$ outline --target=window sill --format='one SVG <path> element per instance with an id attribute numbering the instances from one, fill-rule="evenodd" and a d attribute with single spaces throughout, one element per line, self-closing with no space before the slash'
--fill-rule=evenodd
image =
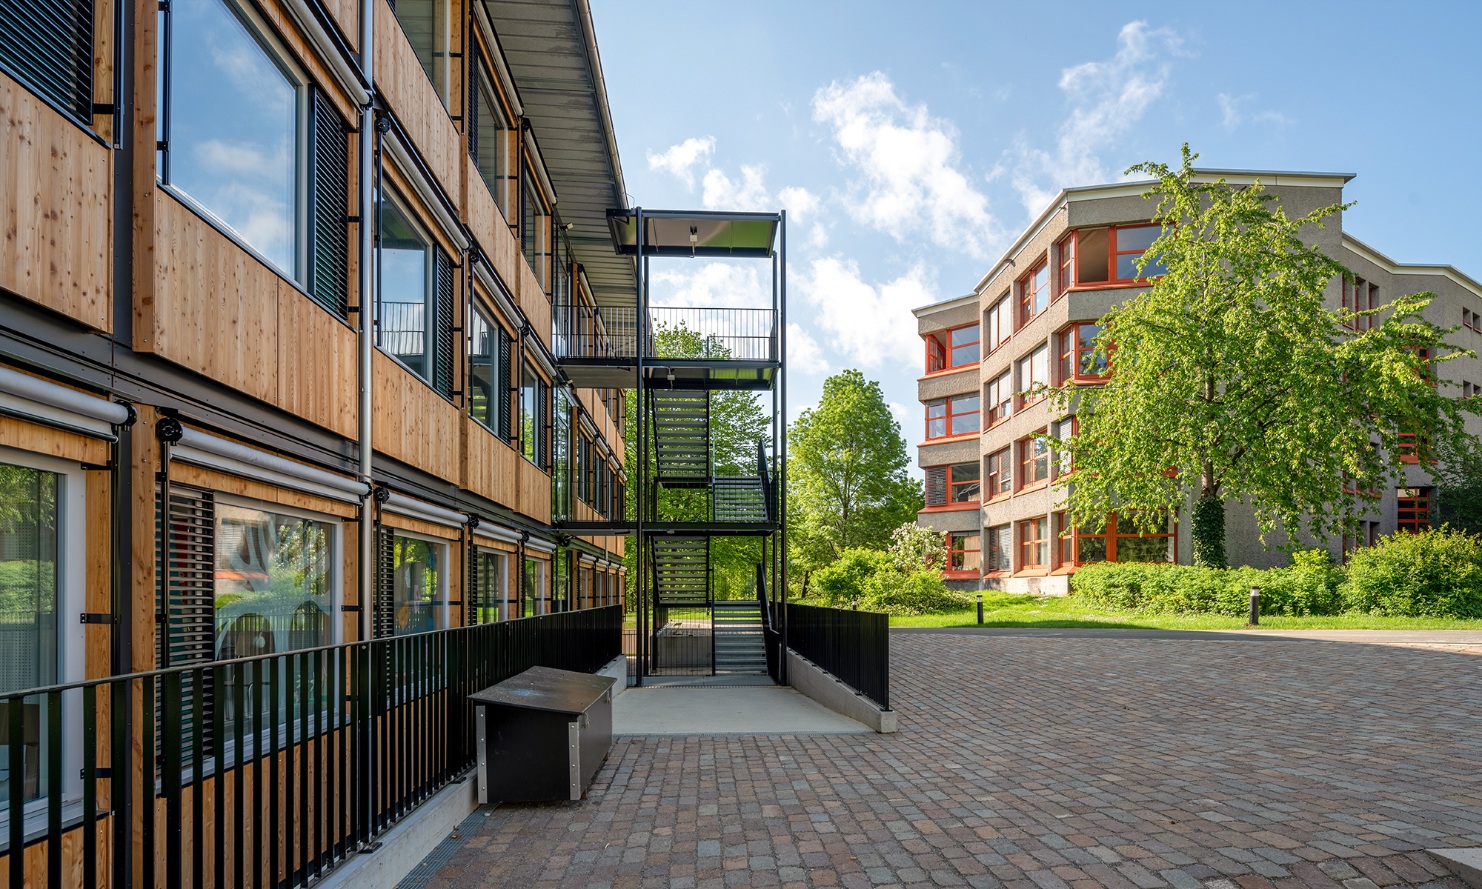
<path id="1" fill-rule="evenodd" d="M 1011 577 L 1037 577 L 1048 576 L 1049 572 L 1046 568 L 1029 568 L 1027 569 L 1022 569 L 1014 573 Z"/>
<path id="2" fill-rule="evenodd" d="M 931 371 L 918 378 L 918 382 L 949 376 L 966 372 L 979 370 L 980 362 L 974 362 L 973 364 L 957 366 L 936 371 Z"/>
<path id="3" fill-rule="evenodd" d="M 1042 480 L 1030 484 L 1018 489 L 1015 493 L 1016 495 L 1028 493 L 1040 490 L 1048 487 L 1049 482 L 1046 480 Z"/>
<path id="4" fill-rule="evenodd" d="M 969 569 L 965 570 L 959 569 L 955 570 L 949 569 L 945 569 L 941 572 L 943 579 L 956 580 L 975 580 L 982 576 L 978 571 Z"/>
<path id="5" fill-rule="evenodd" d="M 1007 492 L 1005 493 L 1000 493 L 993 496 L 987 501 L 988 504 L 992 504 L 1009 500 L 1013 496 L 1013 492 Z"/>
<path id="6" fill-rule="evenodd" d="M 1063 566 L 1052 571 L 1050 576 L 1067 576 L 1072 574 L 1076 571 L 1078 566 L 1072 566 Z"/>
<path id="7" fill-rule="evenodd" d="M 1042 402 L 1046 401 L 1047 396 L 1042 396 L 1032 400 L 1020 402 L 1016 405 L 1015 414 L 1020 413 Z"/>
<path id="8" fill-rule="evenodd" d="M 1107 376 L 1092 376 L 1082 377 L 1078 376 L 1070 379 L 1061 381 L 1060 386 L 1071 384 L 1078 386 L 1086 386 L 1103 385 L 1110 381 Z"/>
<path id="9" fill-rule="evenodd" d="M 977 438 L 981 433 L 976 430 L 971 432 L 936 438 L 928 438 L 916 446 L 921 447 L 929 445 L 949 443 L 966 440 L 971 440 Z"/>
<path id="10" fill-rule="evenodd" d="M 971 501 L 969 502 L 957 503 L 935 506 L 928 506 L 918 510 L 918 513 L 926 513 L 949 512 L 975 510 L 981 507 L 980 501 Z"/>
<path id="11" fill-rule="evenodd" d="M 1012 576 L 1011 572 L 1004 570 L 992 571 L 986 572 L 981 576 L 986 579 L 991 578 L 1006 578 Z"/>
<path id="12" fill-rule="evenodd" d="M 1077 284 L 1068 289 L 1063 293 L 1091 292 L 1101 290 L 1128 289 L 1143 287 L 1149 287 L 1156 278 L 1150 279 L 1118 280 L 1099 282 L 1089 282 L 1085 284 Z"/>

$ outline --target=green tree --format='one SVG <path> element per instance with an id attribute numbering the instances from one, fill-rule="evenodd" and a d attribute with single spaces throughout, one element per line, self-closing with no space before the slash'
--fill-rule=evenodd
<path id="1" fill-rule="evenodd" d="M 1467 441 L 1459 448 L 1453 442 L 1443 442 L 1438 446 L 1439 474 L 1434 518 L 1437 524 L 1444 523 L 1473 535 L 1482 535 L 1482 445 L 1475 441 Z M 1472 396 L 1481 401 L 1482 396 Z"/>
<path id="2" fill-rule="evenodd" d="M 794 564 L 806 574 L 832 563 L 845 549 L 862 547 L 883 550 L 890 544 L 892 530 L 913 518 L 923 499 L 920 482 L 906 476 L 907 454 L 900 427 L 885 402 L 878 382 L 867 381 L 859 370 L 850 369 L 826 379 L 819 405 L 803 412 L 789 432 L 788 490 L 789 543 Z"/>
<path id="3" fill-rule="evenodd" d="M 1074 522 L 1100 527 L 1108 510 L 1122 509 L 1147 531 L 1193 499 L 1194 562 L 1204 566 L 1225 566 L 1224 501 L 1243 499 L 1254 509 L 1263 540 L 1279 526 L 1294 544 L 1300 526 L 1324 536 L 1351 529 L 1379 495 L 1352 495 L 1343 489 L 1378 492 L 1401 480 L 1401 435 L 1410 434 L 1422 457 L 1465 439 L 1462 414 L 1478 405 L 1440 395 L 1429 363 L 1465 355 L 1444 341 L 1445 331 L 1421 318 L 1433 294 L 1403 296 L 1383 307 L 1358 313 L 1324 308 L 1325 289 L 1336 277 L 1353 275 L 1301 235 L 1314 235 L 1343 206 L 1328 205 L 1292 219 L 1261 186 L 1196 181 L 1192 154 L 1185 144 L 1179 169 L 1148 161 L 1127 171 L 1151 174 L 1158 182 L 1144 197 L 1158 200 L 1153 218 L 1164 228 L 1137 266 L 1140 274 L 1155 262 L 1167 270 L 1149 289 L 1103 317 L 1096 351 L 1115 365 L 1109 381 L 1100 386 L 1066 387 L 1055 394 L 1059 408 L 1079 415 L 1079 433 L 1068 445 L 1075 471 L 1061 479 Z M 1360 316 L 1373 317 L 1373 327 L 1359 331 L 1345 325 Z"/>

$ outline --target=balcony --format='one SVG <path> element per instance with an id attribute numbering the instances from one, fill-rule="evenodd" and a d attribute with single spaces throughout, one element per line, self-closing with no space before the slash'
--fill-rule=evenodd
<path id="1" fill-rule="evenodd" d="M 637 371 L 641 362 L 648 377 L 668 386 L 672 380 L 673 388 L 714 388 L 717 380 L 733 380 L 733 388 L 766 388 L 780 362 L 778 311 L 769 308 L 651 307 L 643 314 L 644 324 L 639 326 L 640 312 L 633 306 L 553 305 L 553 350 L 557 361 L 577 386 L 635 388 Z"/>

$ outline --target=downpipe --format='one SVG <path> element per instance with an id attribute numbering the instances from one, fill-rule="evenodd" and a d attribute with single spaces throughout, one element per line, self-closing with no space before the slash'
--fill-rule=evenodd
<path id="1" fill-rule="evenodd" d="M 359 135 L 357 142 L 357 200 L 358 218 L 357 239 L 359 311 L 358 352 L 358 475 L 369 488 L 374 491 L 373 462 L 373 332 L 376 274 L 375 254 L 376 184 L 374 180 L 377 133 L 375 124 L 374 33 L 375 0 L 364 0 L 361 4 L 360 62 L 361 74 L 368 88 L 368 98 L 360 110 Z M 359 619 L 361 640 L 371 639 L 374 599 L 376 509 L 368 496 L 361 505 L 359 530 Z"/>

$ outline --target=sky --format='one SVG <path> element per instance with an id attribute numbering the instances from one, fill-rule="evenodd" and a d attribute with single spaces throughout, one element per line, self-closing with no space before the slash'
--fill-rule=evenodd
<path id="1" fill-rule="evenodd" d="M 788 417 L 817 402 L 825 377 L 852 366 L 880 383 L 913 457 L 925 430 L 915 387 L 925 359 L 911 309 L 969 293 L 1017 235 L 1066 187 L 1120 181 L 1126 168 L 1147 159 L 1176 164 L 1183 141 L 1199 153 L 1201 167 L 1352 173 L 1343 229 L 1399 262 L 1447 263 L 1482 279 L 1477 217 L 1482 201 L 1477 162 L 1482 156 L 1482 2 L 1248 2 L 1217 4 L 1113 2 L 895 2 L 590 0 L 630 204 L 648 208 L 788 211 Z M 655 266 L 654 300 L 675 305 L 759 304 L 770 292 L 770 270 L 759 264 L 674 260 Z"/>

